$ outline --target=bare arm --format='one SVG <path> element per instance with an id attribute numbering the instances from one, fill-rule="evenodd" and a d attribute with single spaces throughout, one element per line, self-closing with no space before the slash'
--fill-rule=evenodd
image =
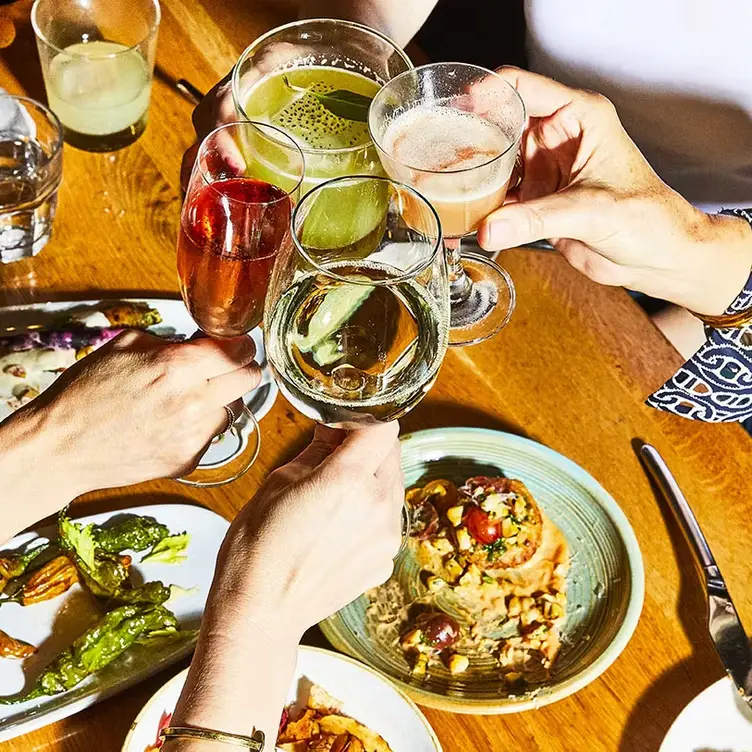
<path id="1" fill-rule="evenodd" d="M 391 38 L 400 46 L 405 46 L 419 30 L 437 4 L 438 0 L 302 0 L 300 14 L 301 18 L 339 18 L 355 21 L 379 30 Z"/>

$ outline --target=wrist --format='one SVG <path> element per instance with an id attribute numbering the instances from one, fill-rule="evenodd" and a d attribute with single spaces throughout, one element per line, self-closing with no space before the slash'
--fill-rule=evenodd
<path id="1" fill-rule="evenodd" d="M 696 313 L 711 315 L 722 315 L 743 289 L 752 269 L 752 229 L 746 221 L 735 217 L 703 214 L 702 219 L 692 231 L 687 233 L 683 251 L 679 257 L 682 267 L 677 274 L 678 283 L 675 302 Z"/>
<path id="2" fill-rule="evenodd" d="M 36 408 L 33 403 L 18 411 L 0 424 L 0 475 L 3 479 L 3 491 L 8 494 L 7 501 L 14 500 L 14 504 L 4 506 L 1 534 L 11 536 L 36 521 L 59 510 L 77 496 L 89 490 L 75 471 L 69 449 L 60 438 L 60 433 L 49 420 L 45 410 Z"/>

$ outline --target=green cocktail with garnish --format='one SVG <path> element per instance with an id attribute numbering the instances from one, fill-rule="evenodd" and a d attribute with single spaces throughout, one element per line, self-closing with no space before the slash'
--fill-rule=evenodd
<path id="1" fill-rule="evenodd" d="M 383 175 L 380 161 L 368 134 L 367 113 L 370 101 L 382 85 L 398 74 L 413 67 L 410 60 L 391 40 L 376 31 L 354 23 L 329 19 L 315 19 L 297 22 L 275 29 L 258 39 L 243 53 L 234 70 L 232 83 L 235 105 L 240 117 L 272 124 L 283 130 L 299 144 L 305 156 L 306 174 L 302 189 L 303 194 L 322 182 L 335 177 L 359 174 Z"/>

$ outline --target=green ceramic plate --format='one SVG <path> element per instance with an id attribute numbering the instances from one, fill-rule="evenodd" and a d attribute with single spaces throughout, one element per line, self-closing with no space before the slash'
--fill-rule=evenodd
<path id="1" fill-rule="evenodd" d="M 336 647 L 385 674 L 420 704 L 457 712 L 488 714 L 518 712 L 548 704 L 574 693 L 598 677 L 617 658 L 630 639 L 640 616 L 644 593 L 644 570 L 638 543 L 629 522 L 614 499 L 582 468 L 545 446 L 511 434 L 475 428 L 441 428 L 405 435 L 402 444 L 402 461 L 407 489 L 443 476 L 459 484 L 472 475 L 505 475 L 523 480 L 538 502 L 567 538 L 571 557 L 568 585 L 567 618 L 563 632 L 561 651 L 549 676 L 523 694 L 515 694 L 503 683 L 493 662 L 475 663 L 467 673 L 453 677 L 442 667 L 432 669 L 426 681 L 418 682 L 410 677 L 406 661 L 389 630 L 374 630 L 366 612 L 368 601 L 363 596 L 321 624 L 325 636 Z M 423 588 L 418 578 L 419 568 L 408 551 L 397 560 L 394 577 L 402 590 L 418 596 Z"/>

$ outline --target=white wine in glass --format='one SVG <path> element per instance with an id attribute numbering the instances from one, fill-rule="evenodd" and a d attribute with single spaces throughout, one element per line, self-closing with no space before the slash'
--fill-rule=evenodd
<path id="1" fill-rule="evenodd" d="M 265 341 L 268 359 L 282 392 L 300 412 L 326 425 L 349 429 L 398 418 L 420 401 L 434 382 L 446 351 L 448 336 L 448 279 L 438 220 L 432 207 L 414 190 L 380 177 L 360 177 L 333 179 L 310 192 L 297 207 L 292 221 L 295 250 L 277 259 L 265 310 Z M 361 203 L 373 215 L 373 206 L 380 207 L 381 221 L 366 235 L 349 214 L 336 211 L 345 196 L 349 205 Z"/>

